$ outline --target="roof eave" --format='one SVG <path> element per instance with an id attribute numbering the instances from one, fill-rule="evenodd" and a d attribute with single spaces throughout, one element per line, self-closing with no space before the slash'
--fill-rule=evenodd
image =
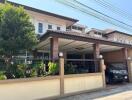
<path id="1" fill-rule="evenodd" d="M 38 9 L 24 5 L 16 3 L 10 1 L 6 1 L 6 2 L 11 4 L 17 7 L 22 6 L 24 7 L 24 9 L 36 12 L 43 14 L 50 15 L 48 16 L 53 16 L 59 18 L 70 21 L 75 23 L 79 21 L 79 20 L 72 18 L 60 15 L 49 12 Z M 0 2 L 2 3 L 5 3 L 5 1 L 3 0 L 0 0 L 4 2 Z"/>
<path id="2" fill-rule="evenodd" d="M 120 43 L 119 42 L 111 41 L 100 39 L 98 39 L 90 37 L 84 37 L 70 34 L 68 34 L 61 32 L 56 32 L 48 30 L 40 39 L 41 39 L 40 43 L 41 42 L 48 38 L 49 37 L 56 37 L 61 38 L 72 39 L 80 41 L 85 41 L 90 42 L 103 44 L 116 46 L 123 47 L 132 48 L 132 45 Z"/>

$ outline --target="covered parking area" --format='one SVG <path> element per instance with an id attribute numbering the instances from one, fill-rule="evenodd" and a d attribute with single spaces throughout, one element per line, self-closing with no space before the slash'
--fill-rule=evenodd
<path id="1" fill-rule="evenodd" d="M 36 47 L 36 51 L 39 52 L 43 52 L 43 54 L 48 53 L 51 60 L 54 60 L 59 58 L 58 54 L 60 53 L 58 52 L 63 52 L 65 66 L 69 64 L 75 65 L 77 66 L 73 66 L 79 69 L 77 70 L 84 70 L 80 72 L 76 71 L 77 73 L 77 74 L 84 73 L 95 73 L 100 71 L 100 67 L 98 61 L 98 59 L 103 58 L 105 64 L 110 63 L 114 63 L 119 62 L 124 64 L 128 67 L 129 77 L 129 81 L 131 82 L 132 77 L 131 64 L 130 64 L 131 62 L 129 58 L 129 54 L 131 47 L 131 45 L 112 41 L 102 38 L 98 38 L 92 37 L 86 34 L 71 32 L 67 32 L 53 31 L 49 30 L 48 32 L 41 37 L 41 41 L 40 42 Z M 68 74 L 75 74 L 75 73 L 72 72 Z M 79 68 L 80 66 L 82 68 Z M 79 67 L 77 67 L 78 65 Z M 71 68 L 70 70 L 72 70 Z"/>

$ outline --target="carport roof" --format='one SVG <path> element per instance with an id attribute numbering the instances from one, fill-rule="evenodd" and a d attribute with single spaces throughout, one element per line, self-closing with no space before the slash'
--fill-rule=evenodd
<path id="1" fill-rule="evenodd" d="M 50 37 L 55 37 L 67 39 L 81 41 L 95 43 L 103 44 L 108 45 L 117 46 L 121 47 L 132 48 L 132 45 L 128 44 L 121 43 L 119 42 L 113 41 L 103 38 L 99 38 L 93 37 L 87 34 L 74 32 L 68 31 L 59 31 L 51 30 L 47 30 L 47 32 L 43 35 L 42 35 L 40 39 L 40 43 Z"/>

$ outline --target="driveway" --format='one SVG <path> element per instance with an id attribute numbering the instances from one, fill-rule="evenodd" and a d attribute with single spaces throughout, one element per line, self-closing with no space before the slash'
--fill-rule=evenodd
<path id="1" fill-rule="evenodd" d="M 67 97 L 59 99 L 56 100 L 132 100 L 132 84 L 125 83 L 123 84 L 120 85 L 120 84 L 112 86 L 108 86 L 105 90 L 102 90 L 98 91 L 89 93 L 85 93 L 78 95 Z"/>

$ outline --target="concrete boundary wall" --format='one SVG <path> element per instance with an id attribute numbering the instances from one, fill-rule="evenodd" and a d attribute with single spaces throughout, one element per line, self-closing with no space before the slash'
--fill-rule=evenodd
<path id="1" fill-rule="evenodd" d="M 76 92 L 85 91 L 96 89 L 101 88 L 103 88 L 103 78 L 101 73 L 93 73 L 89 74 L 85 75 L 87 74 L 85 74 L 81 76 L 82 75 L 78 76 L 80 75 L 74 76 L 75 75 L 72 76 L 67 77 L 69 76 L 67 76 L 64 80 L 64 93 L 67 94 Z"/>
<path id="2" fill-rule="evenodd" d="M 10 80 L 6 80 L 0 81 L 0 100 L 32 100 L 43 99 L 52 98 L 69 95 L 72 94 L 79 92 L 84 92 L 92 90 L 97 90 L 95 89 L 103 88 L 103 80 L 102 73 L 89 73 L 85 74 L 80 74 L 68 75 L 64 75 L 64 93 L 65 94 L 61 95 L 61 90 L 60 86 L 61 82 L 60 80 L 61 80 L 60 76 L 51 76 L 40 78 L 36 78 L 22 79 Z"/>
<path id="3" fill-rule="evenodd" d="M 0 100 L 34 100 L 42 98 L 46 98 L 54 96 L 59 96 L 60 94 L 60 81 L 59 77 L 56 77 L 53 79 L 54 78 L 50 79 L 50 78 L 45 80 L 45 79 L 33 81 L 29 80 L 31 81 L 23 81 L 23 83 L 21 79 L 16 81 L 15 83 L 15 80 L 10 83 L 10 80 L 9 83 L 7 79 L 6 83 L 7 82 L 7 84 L 5 83 L 6 84 L 0 84 Z M 18 82 L 19 81 L 21 82 Z"/>

